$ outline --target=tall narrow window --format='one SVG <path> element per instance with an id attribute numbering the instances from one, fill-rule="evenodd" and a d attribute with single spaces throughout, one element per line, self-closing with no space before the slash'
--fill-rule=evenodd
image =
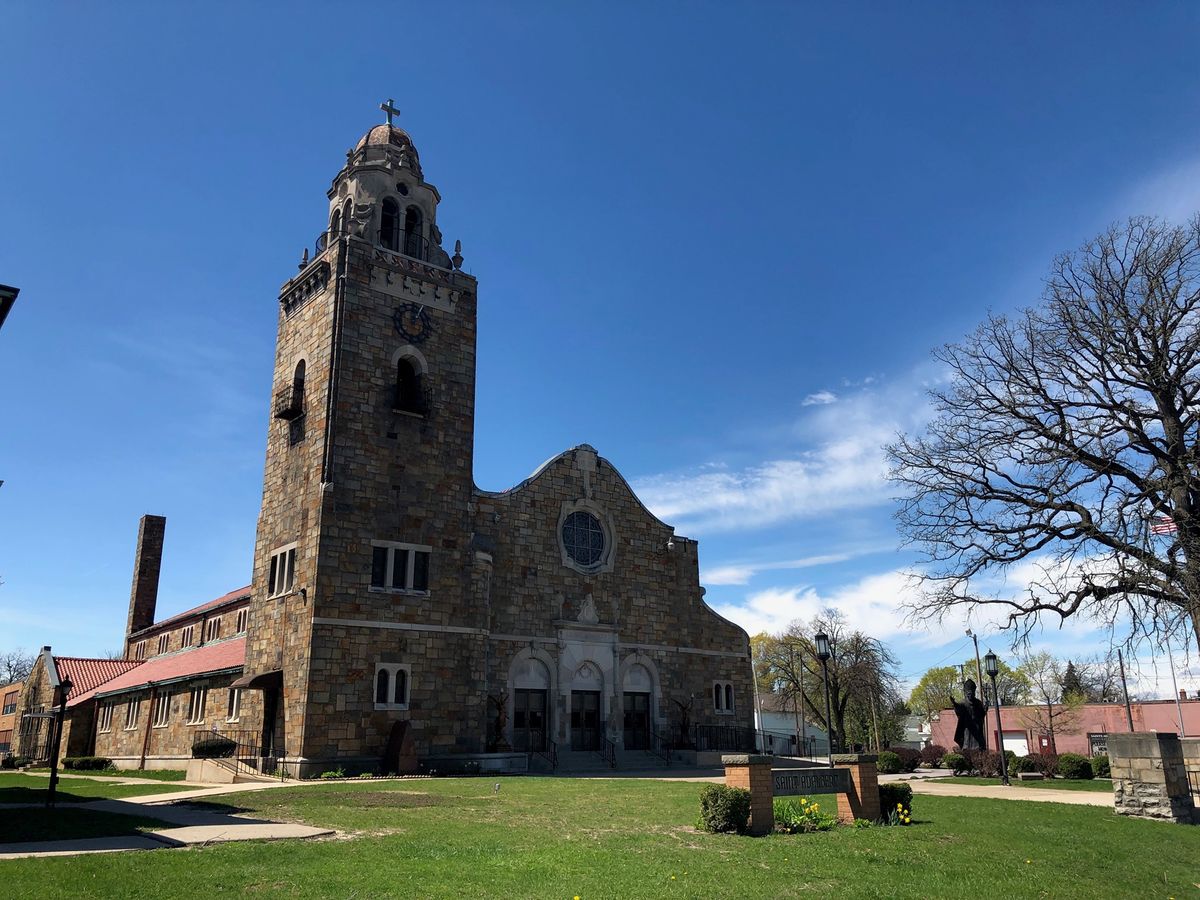
<path id="1" fill-rule="evenodd" d="M 388 669 L 380 668 L 377 673 L 376 682 L 376 699 L 375 701 L 377 705 L 386 705 L 389 701 L 389 679 L 390 673 Z"/>
<path id="2" fill-rule="evenodd" d="M 125 722 L 124 726 L 125 730 L 132 730 L 136 728 L 138 720 L 140 707 L 140 699 L 134 698 L 128 701 L 126 708 Z"/>
<path id="3" fill-rule="evenodd" d="M 227 703 L 227 711 L 226 722 L 237 722 L 240 718 L 240 710 L 241 688 L 231 688 L 228 690 Z"/>
<path id="4" fill-rule="evenodd" d="M 296 545 L 292 544 L 275 551 L 270 558 L 270 563 L 268 589 L 268 597 L 280 596 L 291 592 L 294 584 L 294 577 Z"/>
<path id="5" fill-rule="evenodd" d="M 169 648 L 170 634 L 169 632 L 159 636 L 157 654 L 163 654 L 167 652 Z"/>
<path id="6" fill-rule="evenodd" d="M 406 672 L 402 669 L 397 669 L 394 674 L 394 689 L 392 702 L 396 705 L 405 705 L 407 702 L 407 681 Z"/>
<path id="7" fill-rule="evenodd" d="M 426 407 L 421 376 L 412 360 L 402 356 L 397 362 L 394 404 L 394 409 L 420 415 L 425 415 Z"/>
<path id="8" fill-rule="evenodd" d="M 380 232 L 380 243 L 384 248 L 395 251 L 400 250 L 400 233 L 399 206 L 393 198 L 386 198 L 382 204 Z"/>
<path id="9" fill-rule="evenodd" d="M 182 630 L 181 643 L 181 647 L 184 648 L 190 647 L 194 641 L 194 625 L 188 625 Z"/>
<path id="10" fill-rule="evenodd" d="M 236 633 L 241 634 L 246 632 L 248 620 L 248 609 L 242 609 L 237 612 L 236 629 Z"/>
<path id="11" fill-rule="evenodd" d="M 165 692 L 156 696 L 153 702 L 152 711 L 152 723 L 153 727 L 158 728 L 165 727 L 169 722 L 171 694 Z"/>
<path id="12" fill-rule="evenodd" d="M 197 688 L 192 690 L 189 700 L 189 706 L 187 724 L 203 724 L 205 716 L 207 692 L 207 688 Z"/>
<path id="13" fill-rule="evenodd" d="M 404 247 L 403 252 L 407 255 L 419 259 L 425 259 L 424 244 L 422 233 L 422 217 L 419 209 L 411 206 L 406 210 L 404 222 Z"/>
<path id="14" fill-rule="evenodd" d="M 334 212 L 330 222 L 329 237 L 330 241 L 334 240 L 339 237 L 342 231 L 342 214 L 340 209 Z"/>
<path id="15" fill-rule="evenodd" d="M 401 710 L 408 709 L 411 673 L 409 664 L 380 663 L 376 665 L 375 690 L 375 701 L 374 705 L 376 709 Z"/>
<path id="16" fill-rule="evenodd" d="M 134 660 L 141 661 L 146 658 L 146 641 L 142 640 L 135 645 L 134 652 Z"/>
<path id="17" fill-rule="evenodd" d="M 296 415 L 304 415 L 305 383 L 306 364 L 304 360 L 300 360 L 297 364 L 294 373 L 292 387 L 292 403 L 293 407 L 296 411 Z"/>

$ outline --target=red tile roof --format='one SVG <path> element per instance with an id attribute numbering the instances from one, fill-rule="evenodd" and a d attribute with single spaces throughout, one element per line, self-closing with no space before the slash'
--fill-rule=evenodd
<path id="1" fill-rule="evenodd" d="M 198 615 L 225 604 L 241 599 L 249 598 L 252 586 L 245 586 L 193 608 L 171 616 L 144 628 L 143 632 L 150 631 Z"/>
<path id="2" fill-rule="evenodd" d="M 245 637 L 243 636 L 153 658 L 77 697 L 73 694 L 67 705 L 72 706 L 90 699 L 97 693 L 108 693 L 135 689 L 156 683 L 242 667 L 245 655 Z"/>
<path id="3" fill-rule="evenodd" d="M 91 691 L 98 686 L 140 665 L 139 661 L 119 659 L 76 658 L 55 656 L 54 661 L 60 680 L 67 677 L 73 684 L 67 702 L 72 703 L 80 696 Z"/>

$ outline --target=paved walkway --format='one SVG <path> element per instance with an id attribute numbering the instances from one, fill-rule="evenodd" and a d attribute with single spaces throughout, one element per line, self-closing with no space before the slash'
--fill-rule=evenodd
<path id="1" fill-rule="evenodd" d="M 211 800 L 227 794 L 319 783 L 315 782 L 273 782 L 211 785 L 206 788 L 172 793 L 153 794 L 119 800 L 100 800 L 84 803 L 61 804 L 59 809 L 77 809 L 158 819 L 172 826 L 132 835 L 59 841 L 47 841 L 0 844 L 0 860 L 30 857 L 46 857 L 156 849 L 235 841 L 310 838 L 334 834 L 333 830 L 289 823 L 282 823 L 223 812 L 189 804 L 187 800 Z M 44 804 L 4 804 L 5 808 L 43 808 Z M 120 781 L 124 779 L 104 778 L 110 781 Z M 102 776 L 88 776 L 100 781 Z"/>
<path id="2" fill-rule="evenodd" d="M 1036 788 L 1017 785 L 970 785 L 941 783 L 924 779 L 915 779 L 910 782 L 914 793 L 923 795 L 969 797 L 1047 802 L 1105 807 L 1113 807 L 1113 794 L 1108 791 L 1060 790 L 1049 788 Z"/>

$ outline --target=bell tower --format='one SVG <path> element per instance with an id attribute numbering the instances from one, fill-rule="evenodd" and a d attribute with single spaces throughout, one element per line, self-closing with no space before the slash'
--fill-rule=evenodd
<path id="1" fill-rule="evenodd" d="M 467 688 L 483 670 L 482 613 L 470 600 L 476 329 L 476 281 L 461 271 L 462 253 L 447 254 L 437 222 L 439 191 L 425 179 L 413 140 L 391 121 L 397 112 L 390 99 L 382 108 L 388 120 L 361 136 L 330 185 L 327 226 L 281 293 L 262 505 L 258 526 L 244 684 L 262 692 L 262 746 L 282 752 L 299 774 L 330 769 L 329 763 L 376 766 L 394 728 L 402 721 L 422 756 L 437 750 L 477 750 L 473 738 L 454 726 L 455 716 L 483 720 L 482 698 Z M 446 703 L 457 704 L 455 715 L 446 716 Z"/>

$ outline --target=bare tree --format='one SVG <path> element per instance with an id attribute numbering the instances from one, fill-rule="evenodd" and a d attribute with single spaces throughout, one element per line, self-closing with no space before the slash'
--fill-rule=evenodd
<path id="1" fill-rule="evenodd" d="M 36 660 L 36 655 L 19 649 L 8 651 L 0 651 L 0 686 L 22 681 L 28 677 Z"/>
<path id="2" fill-rule="evenodd" d="M 756 676 L 761 689 L 769 690 L 799 705 L 808 720 L 814 721 L 829 734 L 835 746 L 848 737 L 858 738 L 865 743 L 880 743 L 884 729 L 881 725 L 881 715 L 892 710 L 901 699 L 896 674 L 897 660 L 881 641 L 847 627 L 843 617 L 834 610 L 826 610 L 808 623 L 795 622 L 782 634 L 756 636 L 754 652 Z M 813 636 L 823 630 L 829 637 L 833 655 L 828 662 L 832 725 L 826 718 L 822 665 L 817 658 Z"/>
<path id="3" fill-rule="evenodd" d="M 1041 306 L 1010 318 L 993 314 L 968 338 L 934 353 L 949 368 L 950 382 L 930 392 L 937 413 L 923 436 L 902 436 L 888 449 L 893 479 L 905 492 L 897 517 L 907 540 L 925 550 L 924 597 L 913 610 L 917 617 L 940 617 L 961 606 L 999 605 L 1009 612 L 1009 624 L 1025 635 L 1041 615 L 1088 615 L 1110 624 L 1125 613 L 1142 634 L 1188 625 L 1200 640 L 1200 216 L 1181 228 L 1142 217 L 1110 230 L 1053 263 Z M 985 576 L 1001 574 L 1020 562 L 1041 570 L 1026 595 L 979 594 Z M 1151 533 L 1153 516 L 1160 518 L 1165 537 Z"/>
<path id="4" fill-rule="evenodd" d="M 1047 735 L 1053 752 L 1057 752 L 1056 734 L 1074 728 L 1078 723 L 1079 713 L 1085 701 L 1081 694 L 1075 693 L 1064 695 L 1063 686 L 1065 670 L 1061 664 L 1048 653 L 1042 652 L 1023 657 L 1018 670 L 1023 674 L 1030 686 L 1032 705 L 1024 710 L 1021 715 L 1023 725 L 1036 733 Z"/>

